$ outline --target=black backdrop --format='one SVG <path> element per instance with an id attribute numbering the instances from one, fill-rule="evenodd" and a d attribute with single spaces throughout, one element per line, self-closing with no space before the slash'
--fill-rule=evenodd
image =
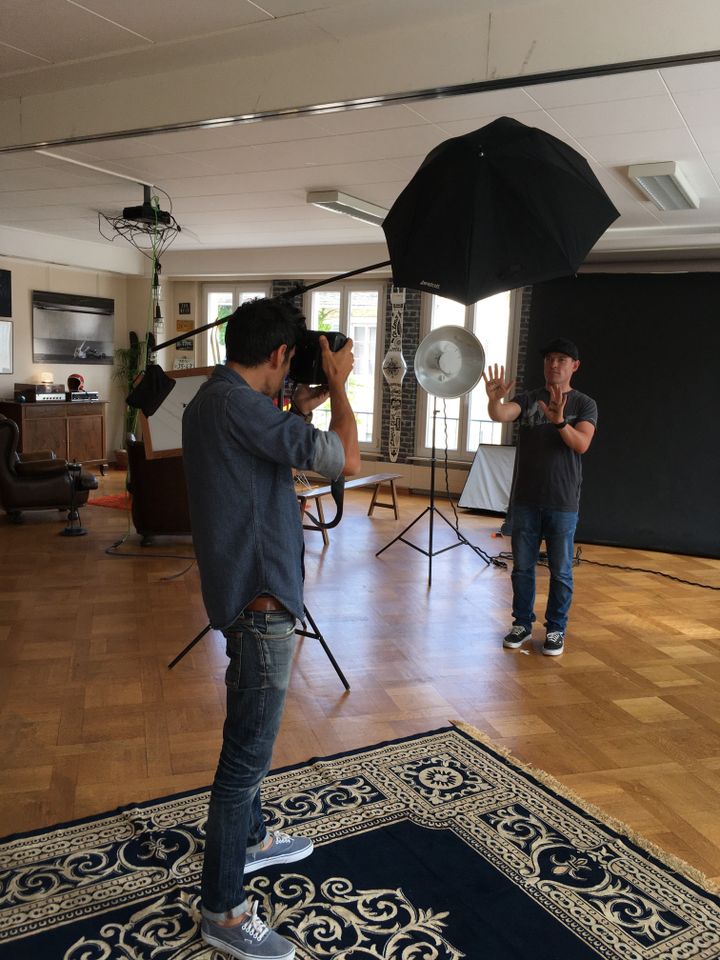
<path id="1" fill-rule="evenodd" d="M 598 401 L 598 431 L 589 452 L 583 456 L 584 479 L 576 540 L 720 558 L 720 386 L 717 367 L 720 356 L 720 273 L 684 274 L 588 274 L 536 285 L 533 290 L 527 349 L 526 388 L 542 385 L 541 346 L 555 336 L 566 336 L 578 342 L 581 362 L 572 384 Z"/>

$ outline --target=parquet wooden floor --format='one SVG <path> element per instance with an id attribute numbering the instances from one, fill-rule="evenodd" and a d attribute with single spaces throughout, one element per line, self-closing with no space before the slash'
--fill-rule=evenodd
<path id="1" fill-rule="evenodd" d="M 720 599 L 717 593 L 653 576 L 583 564 L 576 568 L 576 590 L 565 656 L 553 659 L 540 656 L 541 626 L 527 652 L 503 650 L 500 641 L 509 624 L 510 576 L 462 546 L 434 558 L 432 588 L 427 587 L 428 558 L 400 542 L 376 558 L 374 554 L 427 506 L 425 498 L 400 496 L 401 520 L 385 515 L 367 518 L 368 490 L 347 493 L 345 517 L 325 549 L 319 534 L 306 533 L 306 603 L 352 685 L 346 694 L 318 642 L 307 638 L 298 643 L 294 675 L 273 765 L 278 766 L 438 727 L 456 718 L 477 726 L 521 759 L 551 773 L 581 796 L 711 877 L 720 878 Z M 223 716 L 225 655 L 222 636 L 211 631 L 172 672 L 165 666 L 206 623 L 194 564 L 189 538 L 165 538 L 144 549 L 133 532 L 113 557 L 106 551 L 129 530 L 127 512 L 86 506 L 81 513 L 87 537 L 61 538 L 62 514 L 30 513 L 21 527 L 0 519 L 0 727 L 4 757 L 0 774 L 0 836 L 208 784 L 214 773 Z M 720 586 L 720 561 L 587 546 L 586 559 L 662 570 L 679 577 Z M 491 539 L 499 520 L 460 512 L 461 528 L 469 539 L 491 555 L 510 548 L 508 539 Z M 100 494 L 121 492 L 125 475 L 113 470 L 101 482 Z M 454 541 L 452 532 L 442 522 L 435 527 L 436 549 Z M 540 568 L 538 609 L 542 611 L 548 572 Z M 414 541 L 427 547 L 427 522 L 415 526 Z"/>

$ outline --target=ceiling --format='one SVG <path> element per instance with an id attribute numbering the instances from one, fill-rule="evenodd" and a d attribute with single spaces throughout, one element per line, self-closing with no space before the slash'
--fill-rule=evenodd
<path id="1" fill-rule="evenodd" d="M 679 251 L 686 256 L 706 256 L 720 244 L 720 62 L 708 62 L 451 96 L 412 99 L 372 107 L 299 114 L 264 120 L 49 147 L 52 157 L 30 150 L 0 152 L 0 225 L 106 245 L 98 231 L 98 211 L 118 216 L 123 206 L 142 202 L 141 182 L 156 185 L 163 209 L 171 209 L 182 228 L 172 250 L 201 250 L 378 243 L 384 240 L 381 229 L 306 204 L 307 190 L 337 189 L 388 209 L 430 150 L 443 140 L 478 128 L 505 114 L 563 139 L 586 157 L 621 215 L 595 248 L 605 258 L 626 251 Z M 2 41 L 0 45 L 0 82 L 6 97 L 79 82 L 99 81 L 111 71 L 132 71 L 151 46 L 156 69 L 192 49 L 194 62 L 203 62 L 232 39 L 236 52 L 244 42 L 270 45 L 269 21 L 278 27 L 271 40 L 277 49 L 300 29 L 343 32 L 358 28 L 358 14 L 373 11 L 375 30 L 409 12 L 438 16 L 435 0 L 260 0 L 203 0 L 175 0 L 170 23 L 144 0 L 2 0 Z M 626 178 L 628 164 L 669 160 L 679 162 L 700 199 L 699 210 L 660 212 Z M 444 0 L 456 11 L 479 0 Z M 515 5 L 533 0 L 504 0 Z"/>

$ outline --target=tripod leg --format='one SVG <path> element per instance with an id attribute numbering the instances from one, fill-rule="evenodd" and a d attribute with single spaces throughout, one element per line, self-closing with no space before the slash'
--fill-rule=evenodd
<path id="1" fill-rule="evenodd" d="M 168 664 L 168 669 L 172 669 L 211 629 L 211 625 L 208 623 L 204 629 Z"/>
<path id="2" fill-rule="evenodd" d="M 418 522 L 421 520 L 430 509 L 430 507 L 426 507 L 420 514 L 393 539 L 374 555 L 378 556 L 387 549 L 399 540 L 403 538 L 406 533 Z"/>
<path id="3" fill-rule="evenodd" d="M 350 691 L 350 686 L 345 676 L 334 657 L 331 650 L 320 632 L 307 607 L 308 606 L 304 606 L 304 613 L 314 632 L 313 633 L 303 630 L 296 630 L 296 633 L 301 636 L 305 636 L 319 640 L 334 669 L 344 686 L 346 690 Z"/>

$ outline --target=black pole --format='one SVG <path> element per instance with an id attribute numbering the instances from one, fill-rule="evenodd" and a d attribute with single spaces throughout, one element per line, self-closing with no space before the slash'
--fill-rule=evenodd
<path id="1" fill-rule="evenodd" d="M 353 270 L 307 285 L 300 285 L 280 295 L 285 300 L 303 294 L 307 291 L 375 269 L 390 265 L 391 261 L 388 260 Z M 162 343 L 151 347 L 152 352 L 156 352 L 183 340 L 191 338 L 203 332 L 227 321 L 227 317 L 223 317 L 182 334 Z"/>

